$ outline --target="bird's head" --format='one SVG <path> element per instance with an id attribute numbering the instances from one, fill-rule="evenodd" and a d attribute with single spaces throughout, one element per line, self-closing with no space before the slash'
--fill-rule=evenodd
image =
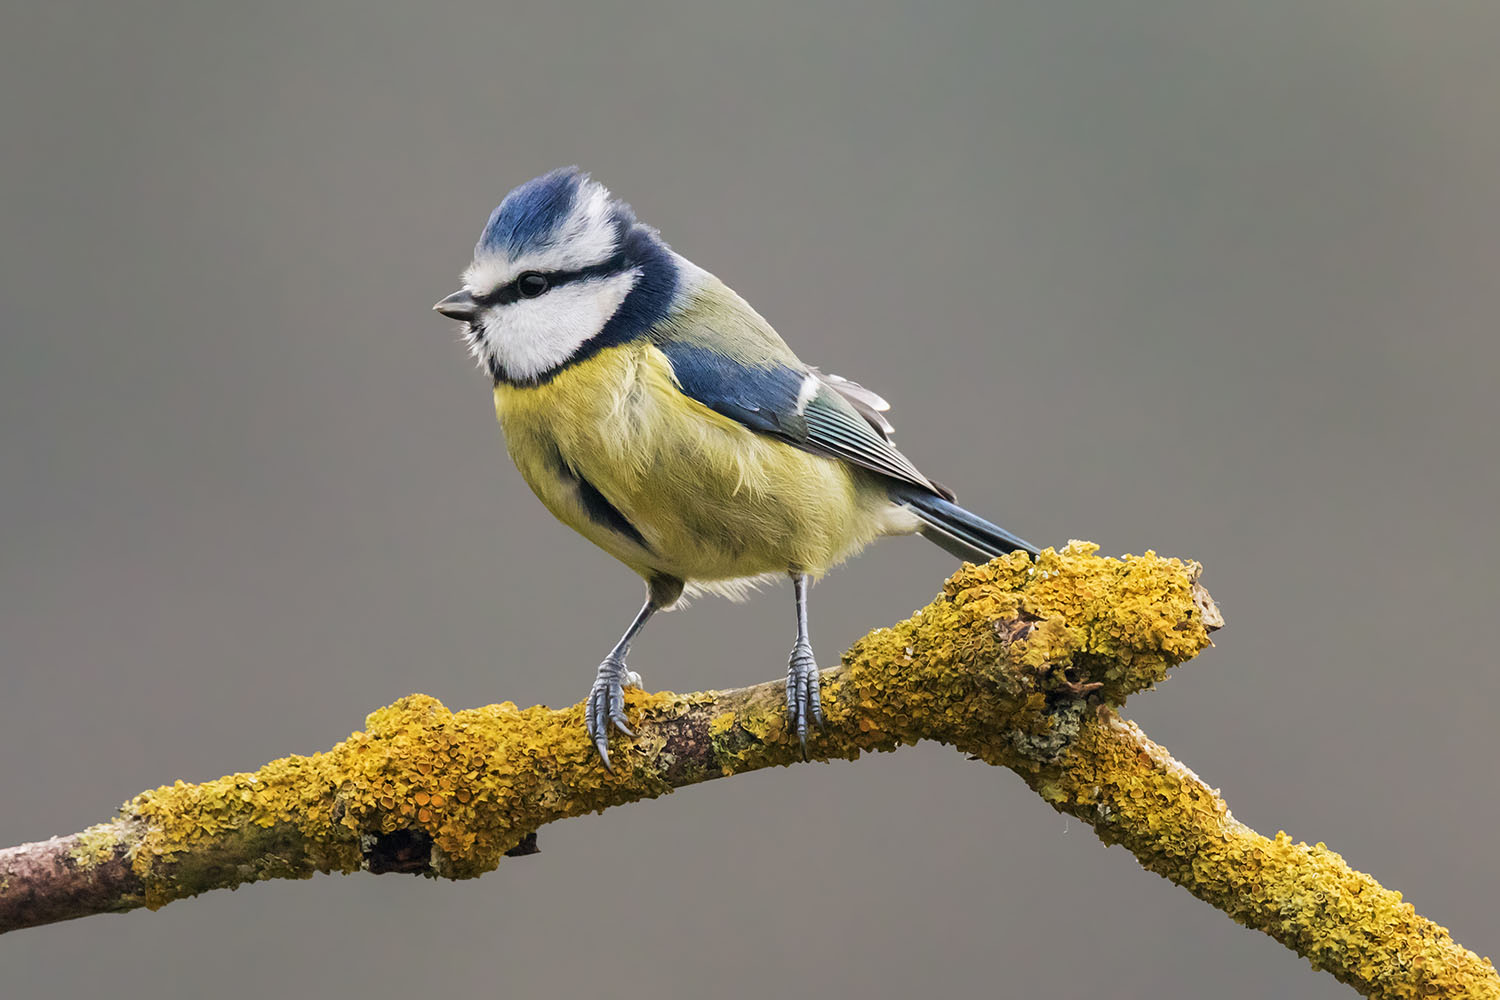
<path id="1" fill-rule="evenodd" d="M 574 166 L 540 176 L 513 189 L 491 214 L 463 277 L 463 288 L 433 306 L 437 312 L 467 324 L 465 340 L 480 366 L 498 382 L 534 384 L 602 348 L 641 336 L 666 314 L 678 284 L 678 269 L 674 255 L 654 230 L 638 221 L 630 207 Z"/>

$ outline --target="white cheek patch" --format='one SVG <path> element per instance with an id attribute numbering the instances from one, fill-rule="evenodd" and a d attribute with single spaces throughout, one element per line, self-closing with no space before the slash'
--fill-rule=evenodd
<path id="1" fill-rule="evenodd" d="M 508 283 L 521 273 L 528 271 L 552 272 L 576 270 L 603 262 L 617 251 L 616 227 L 611 217 L 609 191 L 591 180 L 578 193 L 573 209 L 548 237 L 547 245 L 512 260 L 503 254 L 490 254 L 474 261 L 464 273 L 465 286 L 476 295 L 484 295 Z"/>
<path id="2" fill-rule="evenodd" d="M 483 338 L 473 338 L 472 349 L 483 367 L 488 369 L 492 358 L 512 380 L 533 379 L 566 363 L 583 344 L 599 334 L 635 285 L 640 271 L 632 270 L 605 278 L 580 281 L 555 287 L 538 297 L 488 309 L 483 318 Z"/>

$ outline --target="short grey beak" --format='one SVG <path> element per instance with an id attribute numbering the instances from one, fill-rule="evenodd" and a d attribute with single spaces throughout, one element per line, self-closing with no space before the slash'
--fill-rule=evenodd
<path id="1" fill-rule="evenodd" d="M 441 314 L 452 319 L 467 322 L 472 321 L 477 314 L 479 307 L 467 290 L 460 290 L 448 296 L 435 304 L 432 308 Z"/>

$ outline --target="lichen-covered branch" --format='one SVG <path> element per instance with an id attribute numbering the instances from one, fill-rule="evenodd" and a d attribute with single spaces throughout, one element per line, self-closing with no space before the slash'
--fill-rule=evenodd
<path id="1" fill-rule="evenodd" d="M 1111 709 L 1205 647 L 1221 620 L 1193 565 L 1154 556 L 1100 559 L 1091 545 L 1077 544 L 1030 561 L 1021 553 L 955 574 L 935 600 L 908 620 L 862 638 L 822 680 L 827 727 L 808 741 L 810 756 L 849 758 L 930 738 L 1016 771 L 1053 806 L 1091 823 L 1103 841 L 1125 845 L 1141 862 L 1250 927 L 1259 928 L 1371 997 L 1500 996 L 1495 970 L 1368 876 L 1351 870 L 1327 848 L 1264 838 L 1235 821 L 1218 795 Z M 259 769 L 199 784 L 178 783 L 138 795 L 113 820 L 75 835 L 0 851 L 0 932 L 105 911 L 158 906 L 214 888 L 329 871 L 402 871 L 462 879 L 494 869 L 505 855 L 534 852 L 536 829 L 555 820 L 659 795 L 702 780 L 800 761 L 799 741 L 787 731 L 781 682 L 690 695 L 627 693 L 635 739 L 614 738 L 615 775 L 603 770 L 583 730 L 582 707 L 517 709 L 512 703 L 454 712 L 427 696 L 413 695 L 368 716 L 366 728 L 323 754 L 282 758 Z"/>
<path id="2" fill-rule="evenodd" d="M 1350 868 L 1340 855 L 1324 846 L 1294 842 L 1284 831 L 1269 839 L 1236 820 L 1219 794 L 1129 722 L 1103 707 L 1070 748 L 1048 765 L 1023 772 L 1028 784 L 1056 807 L 1091 824 L 1104 843 L 1124 845 L 1148 869 L 1180 885 L 1244 925 L 1261 930 L 1367 996 L 1386 998 L 1450 997 L 1478 999 L 1500 997 L 1500 979 L 1491 963 L 1455 942 L 1446 929 L 1417 914 L 1412 905 L 1368 875 Z"/>

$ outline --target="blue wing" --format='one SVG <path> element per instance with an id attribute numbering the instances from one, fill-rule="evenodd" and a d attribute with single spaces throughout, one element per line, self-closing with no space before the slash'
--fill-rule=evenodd
<path id="1" fill-rule="evenodd" d="M 788 438 L 805 437 L 805 423 L 796 405 L 806 373 L 785 364 L 744 364 L 720 352 L 701 346 L 669 341 L 658 345 L 670 362 L 682 392 L 715 411 L 759 432 Z"/>
<path id="2" fill-rule="evenodd" d="M 927 478 L 889 441 L 890 427 L 881 414 L 885 401 L 858 385 L 808 367 L 781 362 L 745 363 L 706 346 L 670 340 L 657 344 L 670 361 L 683 394 L 757 432 L 775 436 L 805 450 L 841 460 L 950 499 L 952 493 Z"/>

